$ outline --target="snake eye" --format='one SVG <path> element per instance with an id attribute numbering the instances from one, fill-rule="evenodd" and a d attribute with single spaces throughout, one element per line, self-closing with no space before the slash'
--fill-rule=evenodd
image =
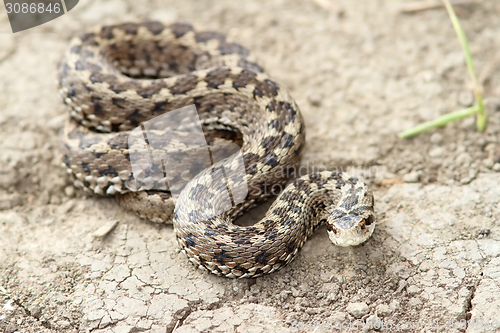
<path id="1" fill-rule="evenodd" d="M 361 230 L 365 230 L 366 226 L 366 223 L 364 219 L 359 223 Z"/>
<path id="2" fill-rule="evenodd" d="M 329 232 L 333 232 L 335 234 L 339 233 L 338 232 L 336 228 L 328 224 L 327 227 L 327 229 Z"/>

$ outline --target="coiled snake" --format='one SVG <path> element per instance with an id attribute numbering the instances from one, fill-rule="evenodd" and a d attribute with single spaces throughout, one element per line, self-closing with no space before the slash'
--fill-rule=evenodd
<path id="1" fill-rule="evenodd" d="M 360 244 L 370 237 L 374 228 L 373 196 L 365 184 L 345 174 L 327 171 L 302 176 L 284 188 L 263 218 L 252 226 L 239 226 L 232 223 L 234 218 L 270 195 L 269 187 L 285 183 L 289 174 L 298 166 L 305 141 L 305 128 L 297 105 L 287 92 L 267 76 L 244 47 L 226 40 L 224 35 L 211 31 L 196 32 L 190 24 L 178 23 L 167 25 L 157 22 L 144 22 L 105 26 L 74 38 L 59 67 L 59 88 L 64 101 L 70 107 L 70 115 L 63 134 L 64 163 L 76 186 L 100 195 L 117 195 L 121 205 L 150 220 L 164 222 L 172 220 L 179 244 L 192 262 L 216 274 L 228 277 L 254 277 L 273 272 L 290 262 L 319 224 L 326 224 L 329 237 L 333 243 L 343 246 Z M 242 180 L 249 188 L 246 198 L 232 209 L 216 216 L 206 215 L 217 207 L 221 189 L 212 173 L 202 172 L 187 184 L 174 203 L 168 191 L 159 191 L 137 185 L 131 168 L 128 138 L 130 131 L 153 117 L 191 104 L 195 105 L 205 130 L 229 131 L 241 135 L 241 152 L 246 174 Z M 233 159 L 229 157 L 222 162 L 230 173 Z M 243 184 L 233 183 L 234 190 Z"/>

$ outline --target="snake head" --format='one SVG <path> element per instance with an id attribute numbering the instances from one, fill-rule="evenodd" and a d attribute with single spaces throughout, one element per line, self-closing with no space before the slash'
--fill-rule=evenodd
<path id="1" fill-rule="evenodd" d="M 347 246 L 353 246 L 361 244 L 369 238 L 373 232 L 375 225 L 374 223 L 375 219 L 374 215 L 368 215 L 366 218 L 358 215 L 349 214 L 335 220 L 335 223 L 327 223 L 327 230 L 329 238 L 335 245 L 346 247 Z"/>
<path id="2" fill-rule="evenodd" d="M 374 201 L 372 192 L 368 190 L 366 185 L 360 182 L 349 184 L 343 187 L 341 193 L 342 193 L 337 205 L 333 209 L 328 212 L 324 218 L 327 226 L 327 232 L 332 243 L 339 246 L 353 246 L 361 244 L 369 238 L 373 232 L 375 227 Z"/>

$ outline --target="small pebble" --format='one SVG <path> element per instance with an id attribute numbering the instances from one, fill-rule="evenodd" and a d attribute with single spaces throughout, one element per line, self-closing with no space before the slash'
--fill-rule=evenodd
<path id="1" fill-rule="evenodd" d="M 464 90 L 465 91 L 461 91 L 458 95 L 458 103 L 465 107 L 472 106 L 472 105 L 474 102 L 474 97 L 472 91 Z"/>
<path id="2" fill-rule="evenodd" d="M 438 144 L 442 141 L 443 137 L 441 134 L 436 132 L 437 133 L 432 134 L 430 138 L 430 141 L 435 144 Z"/>
<path id="3" fill-rule="evenodd" d="M 476 122 L 475 117 L 468 117 L 463 119 L 461 125 L 462 128 L 466 129 L 475 127 Z"/>
<path id="4" fill-rule="evenodd" d="M 67 329 L 72 326 L 71 325 L 69 321 L 65 320 L 61 320 L 56 323 L 57 325 L 58 326 L 63 329 Z"/>
<path id="5" fill-rule="evenodd" d="M 468 153 L 464 152 L 458 155 L 455 160 L 456 164 L 466 166 L 464 167 L 468 167 L 473 160 L 473 159 Z"/>
<path id="6" fill-rule="evenodd" d="M 490 97 L 488 97 L 488 102 L 486 106 L 487 106 L 488 110 L 490 110 L 494 112 L 496 112 L 500 111 L 500 98 Z"/>
<path id="7" fill-rule="evenodd" d="M 66 196 L 69 197 L 73 197 L 75 192 L 75 190 L 73 186 L 66 186 L 64 190 Z"/>
<path id="8" fill-rule="evenodd" d="M 42 308 L 38 306 L 34 306 L 30 308 L 30 312 L 31 316 L 36 317 L 34 318 L 40 319 L 40 318 L 42 314 Z"/>
<path id="9" fill-rule="evenodd" d="M 468 173 L 469 177 L 473 178 L 477 178 L 476 177 L 478 173 L 480 171 L 478 170 L 476 165 L 472 165 L 474 166 L 470 166 L 472 167 L 470 168 Z"/>
<path id="10" fill-rule="evenodd" d="M 384 317 L 390 315 L 392 312 L 391 308 L 386 304 L 379 304 L 376 308 L 376 313 L 381 316 Z"/>
<path id="11" fill-rule="evenodd" d="M 428 153 L 430 157 L 436 157 L 441 156 L 444 151 L 444 148 L 439 146 L 438 146 L 429 151 L 429 153 Z"/>
<path id="12" fill-rule="evenodd" d="M 115 228 L 118 223 L 116 220 L 111 220 L 113 221 L 109 221 L 104 225 L 99 228 L 99 229 L 94 232 L 92 236 L 95 238 L 100 239 L 104 238 L 107 235 Z"/>
<path id="13" fill-rule="evenodd" d="M 407 286 L 408 282 L 405 280 L 400 280 L 398 284 L 398 287 L 396 291 L 395 292 L 395 293 L 399 293 L 403 291 Z"/>
<path id="14" fill-rule="evenodd" d="M 490 169 L 494 166 L 495 163 L 494 162 L 491 158 L 487 158 L 482 161 L 482 162 L 484 166 Z"/>
<path id="15" fill-rule="evenodd" d="M 9 323 L 6 328 L 5 331 L 7 333 L 13 333 L 17 332 L 17 328 L 14 323 Z"/>
<path id="16" fill-rule="evenodd" d="M 58 205 L 61 204 L 61 198 L 59 196 L 53 195 L 50 198 L 50 204 Z"/>
<path id="17" fill-rule="evenodd" d="M 341 323 L 346 321 L 347 319 L 347 313 L 343 312 L 336 312 L 332 314 L 329 319 L 334 323 Z"/>
<path id="18" fill-rule="evenodd" d="M 420 293 L 420 289 L 414 285 L 412 285 L 407 288 L 407 291 L 409 295 L 414 295 Z"/>
<path id="19" fill-rule="evenodd" d="M 366 325 L 368 329 L 379 330 L 383 327 L 383 321 L 375 314 L 370 316 L 369 316 L 366 321 Z"/>
<path id="20" fill-rule="evenodd" d="M 416 183 L 419 181 L 421 174 L 421 172 L 417 171 L 413 171 L 403 176 L 403 181 L 407 183 Z"/>
<path id="21" fill-rule="evenodd" d="M 367 304 L 363 302 L 359 302 L 357 303 L 348 303 L 346 309 L 349 314 L 358 319 L 369 313 L 369 308 Z"/>
<path id="22" fill-rule="evenodd" d="M 328 303 L 332 303 L 337 300 L 338 296 L 338 293 L 334 292 L 336 293 L 331 293 L 327 296 L 326 300 Z"/>
<path id="23" fill-rule="evenodd" d="M 322 97 L 319 95 L 315 93 L 312 93 L 308 95 L 308 100 L 311 105 L 316 106 L 320 106 L 322 102 Z"/>
<path id="24" fill-rule="evenodd" d="M 422 306 L 422 301 L 418 298 L 416 297 L 414 297 L 410 299 L 408 303 L 411 307 L 420 308 L 421 304 Z"/>
<path id="25" fill-rule="evenodd" d="M 499 170 L 500 172 L 500 163 L 495 163 L 493 166 L 492 170 L 493 168 L 493 170 L 498 172 Z"/>
<path id="26" fill-rule="evenodd" d="M 470 183 L 474 178 L 469 177 L 465 177 L 461 179 L 460 182 L 461 184 L 466 185 Z"/>

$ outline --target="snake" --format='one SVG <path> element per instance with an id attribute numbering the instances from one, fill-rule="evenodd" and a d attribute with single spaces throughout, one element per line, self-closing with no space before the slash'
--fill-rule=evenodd
<path id="1" fill-rule="evenodd" d="M 374 200 L 373 193 L 363 181 L 339 171 L 324 171 L 301 175 L 296 174 L 305 144 L 305 127 L 303 117 L 296 103 L 287 91 L 267 75 L 247 48 L 229 40 L 224 34 L 214 31 L 196 31 L 191 24 L 181 22 L 166 24 L 155 21 L 141 21 L 99 26 L 72 39 L 58 67 L 58 90 L 69 112 L 62 134 L 63 164 L 75 187 L 97 196 L 116 196 L 120 206 L 154 222 L 172 223 L 180 249 L 193 264 L 212 273 L 230 278 L 252 278 L 277 271 L 294 259 L 299 251 L 318 226 L 325 225 L 330 241 L 338 246 L 354 246 L 363 243 L 372 235 L 375 225 Z M 141 136 L 133 133 L 150 121 L 190 106 L 195 109 L 208 145 L 218 139 L 238 145 L 236 151 L 193 174 L 190 167 L 182 165 L 182 135 L 178 135 L 177 145 L 174 154 L 181 169 L 189 173 L 188 179 L 175 198 L 164 178 L 155 178 L 146 170 L 141 179 L 134 168 L 133 152 L 147 151 L 167 155 L 168 149 L 154 146 L 144 138 L 146 148 L 135 147 Z M 242 226 L 234 223 L 235 219 L 270 197 L 276 197 L 264 217 L 252 225 Z M 175 126 L 189 127 L 189 120 L 180 111 L 168 125 L 147 133 L 157 138 L 175 131 Z M 228 190 L 231 200 L 228 206 Z"/>

